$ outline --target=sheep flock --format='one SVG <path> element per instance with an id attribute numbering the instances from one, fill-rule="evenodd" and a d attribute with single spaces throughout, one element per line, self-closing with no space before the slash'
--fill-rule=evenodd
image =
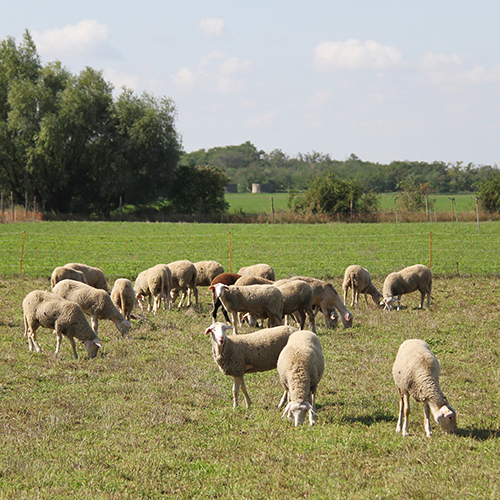
<path id="1" fill-rule="evenodd" d="M 167 316 L 180 296 L 176 309 L 211 319 L 204 333 L 210 337 L 211 351 L 216 366 L 222 373 L 233 377 L 233 407 L 237 408 L 239 391 L 243 392 L 247 409 L 252 404 L 243 378 L 246 373 L 275 370 L 284 394 L 279 401 L 280 386 L 276 386 L 277 396 L 273 406 L 284 409 L 283 414 L 293 420 L 296 426 L 303 423 L 308 413 L 310 426 L 321 418 L 321 406 L 316 407 L 316 395 L 323 375 L 331 368 L 325 364 L 321 343 L 321 335 L 329 335 L 331 330 L 337 327 L 339 317 L 344 328 L 351 328 L 356 319 L 346 306 L 348 290 L 352 290 L 352 306 L 359 309 L 359 294 L 365 294 L 365 307 L 380 310 L 380 314 L 401 314 L 390 312 L 396 307 L 400 312 L 402 295 L 420 291 L 420 309 L 431 304 L 432 273 L 426 266 L 418 264 L 390 273 L 381 285 L 382 293 L 375 286 L 367 269 L 353 264 L 346 269 L 342 287 L 343 301 L 332 283 L 308 276 L 285 276 L 277 279 L 272 266 L 262 263 L 241 267 L 237 274 L 226 272 L 219 262 L 208 260 L 193 262 L 186 259 L 154 266 L 140 271 L 134 282 L 126 278 L 115 278 L 113 287 L 106 279 L 104 271 L 89 265 L 74 263 L 57 266 L 50 277 L 51 290 L 35 290 L 27 294 L 22 304 L 26 337 L 30 351 L 42 351 L 35 337 L 38 327 L 51 328 L 56 334 L 56 355 L 61 356 L 61 342 L 64 335 L 70 342 L 74 356 L 78 357 L 75 339 L 83 342 L 89 358 L 97 356 L 101 342 L 97 336 L 98 319 L 112 321 L 124 337 L 133 331 L 135 322 L 152 321 L 163 303 Z M 424 428 L 428 438 L 432 434 L 429 413 L 447 434 L 457 432 L 456 413 L 444 395 L 439 384 L 439 362 L 426 343 L 418 339 L 407 339 L 394 356 L 393 379 L 401 401 L 397 429 L 404 437 L 409 434 L 409 396 L 424 404 Z M 206 286 L 212 303 L 208 309 L 199 296 L 199 290 Z M 218 322 L 217 317 L 219 307 L 224 315 L 225 322 Z M 373 304 L 367 303 L 367 294 L 373 299 Z M 320 310 L 325 322 L 317 317 Z"/>

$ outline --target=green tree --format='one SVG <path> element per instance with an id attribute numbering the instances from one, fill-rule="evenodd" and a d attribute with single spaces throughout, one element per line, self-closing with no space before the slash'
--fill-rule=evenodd
<path id="1" fill-rule="evenodd" d="M 339 179 L 335 174 L 331 173 L 325 176 L 316 178 L 310 185 L 304 194 L 296 196 L 291 196 L 289 203 L 290 208 L 299 213 L 309 213 L 316 214 L 325 213 L 329 214 L 340 213 L 366 213 L 371 211 L 377 206 L 377 197 L 372 193 L 364 193 L 364 188 L 359 182 Z"/>
<path id="2" fill-rule="evenodd" d="M 489 175 L 479 186 L 479 202 L 481 209 L 491 213 L 500 211 L 500 172 L 496 169 L 491 171 Z"/>

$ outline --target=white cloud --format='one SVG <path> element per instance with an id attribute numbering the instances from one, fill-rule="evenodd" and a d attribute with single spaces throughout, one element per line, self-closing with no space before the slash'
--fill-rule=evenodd
<path id="1" fill-rule="evenodd" d="M 115 89 L 115 93 L 120 93 L 123 87 L 137 91 L 140 85 L 140 80 L 138 75 L 132 75 L 128 74 L 112 69 L 107 69 L 102 73 L 106 81 L 110 81 L 113 85 Z"/>
<path id="2" fill-rule="evenodd" d="M 121 53 L 108 42 L 109 34 L 109 30 L 106 24 L 101 24 L 94 20 L 85 20 L 73 26 L 68 25 L 63 28 L 57 28 L 43 32 L 33 31 L 33 38 L 40 53 L 52 57 L 60 57 L 71 56 L 82 57 L 97 56 L 107 58 L 121 58 Z"/>
<path id="3" fill-rule="evenodd" d="M 462 62 L 459 56 L 455 54 L 438 54 L 431 51 L 428 51 L 421 56 L 419 63 L 419 69 L 426 71 L 430 71 L 442 69 L 451 69 L 458 68 L 462 66 Z"/>
<path id="4" fill-rule="evenodd" d="M 200 20 L 199 25 L 202 31 L 204 37 L 211 40 L 219 38 L 223 36 L 224 32 L 224 20 L 217 18 L 205 18 Z"/>
<path id="5" fill-rule="evenodd" d="M 383 45 L 371 40 L 363 42 L 354 39 L 350 39 L 344 42 L 338 42 L 324 41 L 319 43 L 313 50 L 313 59 L 312 63 L 314 68 L 321 71 L 342 70 L 364 70 L 366 69 L 379 71 L 388 70 L 398 66 L 402 63 L 402 52 L 397 48 Z"/>
<path id="6" fill-rule="evenodd" d="M 259 115 L 254 116 L 248 119 L 248 126 L 260 129 L 261 128 L 267 128 L 274 124 L 274 123 L 280 114 L 277 110 L 270 110 L 266 112 Z"/>
<path id="7" fill-rule="evenodd" d="M 309 104 L 314 108 L 321 108 L 328 104 L 332 97 L 332 92 L 327 89 L 320 89 L 315 91 L 313 96 L 309 100 Z"/>
<path id="8" fill-rule="evenodd" d="M 174 81 L 182 88 L 189 89 L 193 89 L 198 85 L 202 86 L 206 92 L 215 92 L 223 95 L 245 91 L 247 87 L 246 81 L 237 75 L 246 71 L 252 67 L 252 61 L 238 58 L 221 51 L 214 51 L 200 58 L 197 67 L 182 67 L 174 77 Z"/>

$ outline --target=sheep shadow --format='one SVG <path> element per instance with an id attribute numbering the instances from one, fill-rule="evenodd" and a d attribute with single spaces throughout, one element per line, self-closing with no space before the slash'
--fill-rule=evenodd
<path id="1" fill-rule="evenodd" d="M 473 439 L 477 441 L 485 441 L 489 439 L 498 439 L 500 436 L 500 431 L 498 430 L 487 429 L 473 428 L 466 428 L 462 429 L 458 428 L 456 434 L 458 436 L 463 437 L 467 437 Z"/>
<path id="2" fill-rule="evenodd" d="M 377 412 L 371 415 L 355 416 L 343 416 L 342 419 L 343 422 L 351 424 L 359 423 L 368 427 L 380 423 L 397 423 L 397 418 L 393 415 L 388 413 L 382 412 Z"/>

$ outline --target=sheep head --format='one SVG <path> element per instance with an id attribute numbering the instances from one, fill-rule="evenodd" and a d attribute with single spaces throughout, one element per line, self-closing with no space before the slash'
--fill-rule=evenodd
<path id="1" fill-rule="evenodd" d="M 384 298 L 380 301 L 380 305 L 383 305 L 385 310 L 391 311 L 392 310 L 394 306 L 395 298 L 393 296 Z"/>
<path id="2" fill-rule="evenodd" d="M 282 418 L 287 416 L 294 419 L 295 427 L 299 425 L 303 424 L 306 415 L 309 410 L 310 413 L 310 425 L 314 425 L 314 420 L 313 416 L 316 415 L 312 406 L 309 402 L 305 401 L 297 402 L 299 401 L 293 401 L 288 403 L 283 413 Z"/>
<path id="3" fill-rule="evenodd" d="M 215 296 L 215 297 L 220 298 L 222 297 L 224 293 L 229 287 L 226 285 L 222 283 L 216 283 L 215 285 L 211 285 L 208 290 L 212 290 Z"/>
<path id="4" fill-rule="evenodd" d="M 456 433 L 457 428 L 456 415 L 455 411 L 448 405 L 445 405 L 440 408 L 438 412 L 435 416 L 436 423 L 440 425 L 444 432 L 452 434 Z"/>
<path id="5" fill-rule="evenodd" d="M 227 338 L 226 330 L 234 328 L 233 327 L 224 323 L 220 322 L 214 322 L 205 330 L 205 335 L 210 335 L 213 343 L 219 346 L 223 346 Z"/>
<path id="6" fill-rule="evenodd" d="M 100 342 L 98 338 L 96 338 L 92 340 L 85 340 L 84 343 L 89 358 L 95 358 L 97 355 L 98 350 L 101 346 Z"/>

